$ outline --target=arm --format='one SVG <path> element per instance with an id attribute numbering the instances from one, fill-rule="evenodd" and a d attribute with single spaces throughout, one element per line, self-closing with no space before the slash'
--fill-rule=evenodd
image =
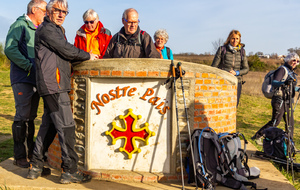
<path id="1" fill-rule="evenodd" d="M 28 57 L 25 57 L 26 53 L 22 54 L 19 48 L 19 43 L 21 38 L 23 34 L 21 33 L 25 32 L 25 26 L 23 25 L 19 22 L 15 22 L 10 28 L 7 35 L 5 48 L 4 50 L 5 54 L 8 58 L 10 60 L 18 66 L 26 71 L 30 71 L 31 68 L 33 64 L 30 61 Z M 27 49 L 24 50 L 27 51 Z M 25 38 L 24 41 L 25 43 Z"/>
<path id="2" fill-rule="evenodd" d="M 238 76 L 239 75 L 241 76 L 247 74 L 249 71 L 249 67 L 246 54 L 245 49 L 244 51 L 243 55 L 244 53 L 243 61 L 241 62 L 241 66 L 239 71 L 235 71 L 238 73 L 236 75 Z"/>
<path id="3" fill-rule="evenodd" d="M 110 40 L 108 45 L 104 56 L 103 55 L 104 60 L 106 58 L 113 58 L 115 42 L 118 34 L 115 34 Z"/>
<path id="4" fill-rule="evenodd" d="M 105 54 L 107 49 L 112 37 L 110 30 L 106 29 L 105 28 L 105 33 L 103 34 L 104 36 L 104 42 L 102 43 L 105 43 L 105 47 L 104 47 L 102 52 L 100 52 L 101 54 L 100 58 L 102 59 Z"/>
<path id="5" fill-rule="evenodd" d="M 216 53 L 211 66 L 214 67 L 218 67 L 221 62 L 221 58 L 222 60 L 221 55 L 221 49 L 223 48 L 219 47 Z"/>
<path id="6" fill-rule="evenodd" d="M 149 34 L 145 32 L 144 37 L 144 43 L 141 43 L 144 45 L 143 49 L 144 47 L 145 54 L 145 58 L 160 58 L 160 54 L 156 49 L 151 37 L 150 36 Z"/>

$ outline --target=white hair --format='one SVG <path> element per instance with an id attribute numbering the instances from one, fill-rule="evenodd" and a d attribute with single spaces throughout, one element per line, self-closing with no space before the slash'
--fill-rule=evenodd
<path id="1" fill-rule="evenodd" d="M 290 53 L 284 58 L 284 62 L 288 62 L 287 63 L 294 59 L 298 59 L 299 61 L 299 55 L 297 53 L 293 52 L 291 53 Z"/>
<path id="2" fill-rule="evenodd" d="M 159 29 L 155 32 L 154 37 L 154 41 L 157 37 L 161 37 L 160 36 L 164 38 L 166 41 L 167 42 L 169 38 L 169 36 L 166 30 L 164 29 Z"/>
<path id="3" fill-rule="evenodd" d="M 49 11 L 51 14 L 51 10 L 53 6 L 53 5 L 57 3 L 60 4 L 67 9 L 68 12 L 68 4 L 67 0 L 50 0 L 46 7 L 47 11 Z"/>
<path id="4" fill-rule="evenodd" d="M 83 21 L 87 21 L 85 20 L 91 16 L 97 19 L 98 21 L 99 19 L 99 17 L 97 13 L 92 9 L 88 9 L 83 15 Z"/>

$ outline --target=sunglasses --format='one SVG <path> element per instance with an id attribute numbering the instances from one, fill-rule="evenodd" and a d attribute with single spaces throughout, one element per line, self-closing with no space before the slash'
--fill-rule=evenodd
<path id="1" fill-rule="evenodd" d="M 295 59 L 291 61 L 295 62 L 299 63 L 299 60 L 298 60 Z"/>
<path id="2" fill-rule="evenodd" d="M 84 21 L 84 22 L 87 26 L 90 22 L 90 24 L 95 24 L 93 23 L 97 20 L 96 19 L 92 21 Z"/>

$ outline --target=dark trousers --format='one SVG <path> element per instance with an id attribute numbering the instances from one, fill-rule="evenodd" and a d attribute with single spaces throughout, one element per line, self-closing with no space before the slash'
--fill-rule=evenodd
<path id="1" fill-rule="evenodd" d="M 283 100 L 281 96 L 273 96 L 271 103 L 272 107 L 272 117 L 270 121 L 260 129 L 256 132 L 256 136 L 259 137 L 263 135 L 263 131 L 268 128 L 271 127 L 277 127 L 281 121 L 283 116 L 285 122 L 287 122 L 286 120 L 286 116 L 284 108 L 284 104 Z M 290 121 L 289 129 L 291 133 L 291 137 L 293 137 L 293 130 L 294 122 L 293 111 L 291 111 L 291 115 L 289 115 Z M 290 108 L 290 105 L 287 103 L 286 102 L 286 106 L 287 112 Z M 292 110 L 292 107 L 291 108 Z"/>
<path id="2" fill-rule="evenodd" d="M 31 164 L 36 167 L 41 168 L 43 167 L 43 152 L 46 146 L 46 144 L 53 135 L 53 131 L 52 127 L 54 127 L 59 139 L 60 145 L 61 146 L 62 162 L 61 166 L 64 172 L 75 173 L 77 170 L 78 155 L 75 151 L 75 124 L 72 113 L 70 104 L 70 100 L 67 92 L 63 93 L 55 94 L 44 96 L 42 97 L 44 101 L 45 107 L 44 113 L 42 119 L 42 124 L 40 127 L 36 140 L 36 145 L 33 152 L 33 157 L 31 160 Z"/>
<path id="3" fill-rule="evenodd" d="M 237 88 L 237 106 L 235 107 L 238 107 L 241 94 L 242 90 L 242 84 L 243 83 L 239 82 Z"/>
<path id="4" fill-rule="evenodd" d="M 36 89 L 33 85 L 25 83 L 17 83 L 12 85 L 14 96 L 16 112 L 14 117 L 14 121 L 12 125 L 12 129 L 14 144 L 14 157 L 16 160 L 29 158 L 32 156 L 34 144 L 34 141 L 33 141 L 35 129 L 34 120 L 37 116 L 37 111 L 40 97 L 36 90 Z M 27 145 L 28 152 L 25 150 Z"/>

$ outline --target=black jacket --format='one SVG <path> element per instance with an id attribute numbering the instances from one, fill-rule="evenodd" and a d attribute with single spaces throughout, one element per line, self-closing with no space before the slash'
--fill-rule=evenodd
<path id="1" fill-rule="evenodd" d="M 49 17 L 45 17 L 44 21 L 38 28 L 36 32 L 35 39 L 35 52 L 36 70 L 37 88 L 40 95 L 41 96 L 58 93 L 67 92 L 71 90 L 70 80 L 71 74 L 71 66 L 69 61 L 83 61 L 91 59 L 89 53 L 77 48 L 73 45 L 67 42 L 64 32 L 64 29 L 60 26 L 57 25 L 50 20 Z"/>

